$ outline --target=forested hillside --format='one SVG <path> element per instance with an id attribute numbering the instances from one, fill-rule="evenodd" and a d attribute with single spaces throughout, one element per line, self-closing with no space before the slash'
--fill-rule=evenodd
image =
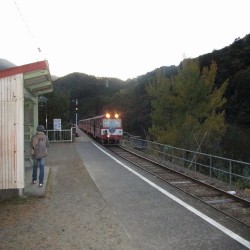
<path id="1" fill-rule="evenodd" d="M 205 55 L 200 56 L 199 59 L 201 66 L 208 65 L 213 60 L 217 63 L 218 67 L 217 75 L 215 80 L 215 84 L 217 87 L 227 79 L 228 79 L 228 86 L 225 94 L 227 101 L 225 108 L 225 117 L 227 125 L 227 130 L 223 140 L 223 147 L 225 154 L 233 158 L 250 161 L 250 156 L 249 152 L 250 144 L 250 35 L 248 35 L 242 39 L 236 39 L 233 44 L 224 48 Z"/>
<path id="2" fill-rule="evenodd" d="M 109 110 L 110 104 L 117 94 L 126 84 L 124 81 L 118 79 L 110 78 L 99 78 L 81 73 L 73 73 L 58 79 L 54 83 L 54 91 L 46 95 L 49 101 L 47 102 L 48 116 L 49 127 L 53 126 L 52 122 L 55 117 L 61 118 L 64 127 L 71 126 L 71 123 L 75 123 L 75 100 L 78 99 L 78 118 L 82 119 L 98 115 L 104 112 Z"/>
<path id="3" fill-rule="evenodd" d="M 75 121 L 75 105 L 73 100 L 79 99 L 79 119 L 85 118 L 101 114 L 106 111 L 116 110 L 121 113 L 124 123 L 124 130 L 132 134 L 140 135 L 144 137 L 150 136 L 149 132 L 153 125 L 152 115 L 154 111 L 153 98 L 147 91 L 147 86 L 154 83 L 161 81 L 165 84 L 172 81 L 174 83 L 183 68 L 185 59 L 179 66 L 165 66 L 147 73 L 134 79 L 128 79 L 127 81 L 111 78 L 98 78 L 81 73 L 73 73 L 64 77 L 60 78 L 54 82 L 54 92 L 46 95 L 48 99 L 48 116 L 49 126 L 52 126 L 52 122 L 53 118 L 61 118 L 64 126 L 68 126 Z M 224 112 L 225 128 L 225 132 L 220 141 L 215 148 L 214 153 L 241 160 L 250 161 L 248 149 L 250 148 L 250 34 L 242 39 L 236 39 L 231 45 L 221 49 L 194 59 L 198 64 L 200 68 L 200 73 L 206 67 L 210 68 L 212 62 L 217 65 L 215 78 L 212 91 L 219 89 L 223 83 L 227 82 L 227 86 L 223 96 L 226 100 L 224 104 L 216 112 Z M 44 116 L 40 111 L 40 121 L 43 122 Z"/>

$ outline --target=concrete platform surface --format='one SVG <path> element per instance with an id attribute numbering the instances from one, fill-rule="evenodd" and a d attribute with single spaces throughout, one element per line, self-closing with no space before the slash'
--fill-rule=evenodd
<path id="1" fill-rule="evenodd" d="M 136 168 L 131 164 L 107 151 L 104 147 L 97 145 L 86 136 L 82 134 L 74 143 L 51 143 L 46 161 L 46 174 L 44 187 L 40 188 L 36 185 L 31 184 L 32 168 L 26 169 L 25 174 L 25 190 L 26 198 L 11 202 L 0 204 L 0 249 L 52 249 L 115 250 L 169 250 L 204 249 L 215 250 L 219 249 L 240 250 L 250 249 L 250 228 L 245 228 L 207 206 L 168 185 L 160 180 L 143 171 Z M 206 216 L 212 220 L 206 220 L 188 208 L 188 205 Z M 222 228 L 214 227 L 213 220 L 220 224 Z M 234 239 L 233 235 L 239 236 Z"/>
<path id="2" fill-rule="evenodd" d="M 36 182 L 36 184 L 32 184 L 32 167 L 25 167 L 25 182 L 24 195 L 35 196 L 41 197 L 45 195 L 46 188 L 48 181 L 50 171 L 50 167 L 46 166 L 45 165 L 44 172 L 44 185 L 41 187 L 39 187 L 39 182 Z M 38 169 L 38 178 L 39 176 L 39 167 Z"/>
<path id="3" fill-rule="evenodd" d="M 51 143 L 46 160 L 46 185 L 42 188 L 31 184 L 31 168 L 26 170 L 26 180 L 25 193 L 27 197 L 19 200 L 14 200 L 0 204 L 0 250 L 5 250 L 9 249 L 16 250 L 22 249 L 29 250 L 38 249 L 55 250 L 53 249 L 68 250 L 80 249 L 87 250 L 132 250 L 136 249 L 133 245 L 128 235 L 100 192 L 85 167 L 75 147 L 76 143 Z M 83 141 L 82 137 L 79 141 Z"/>
<path id="4" fill-rule="evenodd" d="M 222 249 L 233 250 L 246 249 L 250 248 L 250 231 L 248 227 L 244 228 L 241 224 L 231 220 L 226 216 L 194 198 L 167 184 L 112 153 L 100 145 L 93 142 L 83 142 L 76 144 L 78 152 L 91 176 L 111 209 L 118 219 L 129 236 L 135 249 L 155 249 L 159 250 L 172 249 Z"/>

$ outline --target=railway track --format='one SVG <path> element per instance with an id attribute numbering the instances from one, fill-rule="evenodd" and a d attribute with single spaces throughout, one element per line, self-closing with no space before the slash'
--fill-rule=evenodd
<path id="1" fill-rule="evenodd" d="M 249 227 L 250 227 L 250 201 L 244 199 L 235 195 L 233 195 L 223 190 L 210 185 L 203 180 L 199 180 L 177 171 L 160 164 L 152 160 L 146 158 L 134 152 L 124 148 L 117 146 L 107 146 L 107 148 L 116 154 L 137 166 L 157 177 L 171 185 L 196 198 L 219 211 Z"/>

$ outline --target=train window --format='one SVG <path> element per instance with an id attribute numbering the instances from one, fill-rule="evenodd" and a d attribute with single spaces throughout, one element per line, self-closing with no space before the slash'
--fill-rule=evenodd
<path id="1" fill-rule="evenodd" d="M 103 126 L 106 127 L 121 127 L 121 119 L 103 119 Z"/>

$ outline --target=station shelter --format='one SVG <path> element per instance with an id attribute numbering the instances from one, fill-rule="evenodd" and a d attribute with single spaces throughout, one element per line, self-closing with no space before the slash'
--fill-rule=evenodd
<path id="1" fill-rule="evenodd" d="M 39 96 L 53 91 L 53 86 L 49 69 L 48 61 L 40 61 L 33 63 L 1 70 L 0 71 L 0 200 L 8 198 L 17 195 L 22 195 L 25 184 L 25 166 L 29 166 L 31 162 L 30 141 L 31 137 L 36 133 L 36 128 L 38 125 L 38 114 Z"/>

